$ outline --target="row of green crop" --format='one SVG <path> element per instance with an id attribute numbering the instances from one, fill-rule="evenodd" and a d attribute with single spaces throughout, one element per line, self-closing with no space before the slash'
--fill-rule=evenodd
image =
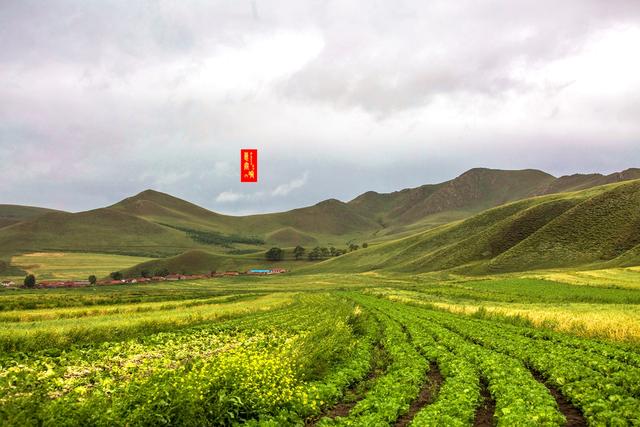
<path id="1" fill-rule="evenodd" d="M 533 339 L 511 332 L 507 328 L 488 322 L 469 319 L 458 319 L 445 313 L 429 313 L 429 317 L 445 327 L 481 345 L 509 355 L 521 361 L 540 373 L 574 403 L 582 412 L 589 422 L 595 425 L 640 425 L 639 411 L 640 401 L 637 397 L 639 389 L 640 379 L 636 368 L 621 364 L 615 360 L 607 359 L 597 354 L 581 352 L 577 349 L 565 347 L 557 342 Z"/>
<path id="2" fill-rule="evenodd" d="M 398 416 L 407 411 L 412 400 L 416 397 L 428 371 L 429 365 L 426 360 L 409 341 L 406 333 L 400 324 L 392 319 L 386 314 L 379 311 L 374 311 L 376 316 L 382 325 L 382 332 L 381 343 L 389 355 L 391 361 L 385 373 L 376 380 L 372 387 L 358 403 L 354 406 L 346 417 L 338 417 L 334 419 L 324 418 L 319 424 L 325 426 L 383 426 L 388 425 L 398 418 Z"/>
<path id="3" fill-rule="evenodd" d="M 16 322 L 4 325 L 0 332 L 0 353 L 32 352 L 43 349 L 62 349 L 77 345 L 92 345 L 96 343 L 119 341 L 159 332 L 175 330 L 201 324 L 220 321 L 249 314 L 253 312 L 271 310 L 294 303 L 297 295 L 290 293 L 273 293 L 259 296 L 255 295 L 248 299 L 182 307 L 168 310 L 157 311 L 113 313 L 102 316 L 92 316 L 82 321 L 75 319 L 58 319 L 29 322 Z"/>
<path id="4" fill-rule="evenodd" d="M 463 359 L 477 368 L 481 376 L 487 381 L 489 390 L 496 402 L 495 419 L 499 425 L 562 425 L 565 421 L 564 417 L 559 411 L 555 400 L 544 386 L 537 381 L 523 364 L 517 360 L 473 343 L 422 316 L 418 316 L 423 310 L 368 297 L 370 306 L 392 313 L 416 335 L 428 340 L 424 344 L 441 344 L 452 354 Z M 470 402 L 460 410 L 468 415 L 470 409 Z M 428 412 L 418 418 L 426 424 Z M 448 401 L 444 406 L 457 404 Z M 427 338 L 429 333 L 433 339 Z"/>
<path id="5" fill-rule="evenodd" d="M 437 335 L 438 343 L 448 336 L 455 336 L 464 341 L 476 344 L 478 348 L 488 349 L 518 361 L 528 368 L 538 372 L 581 410 L 588 422 L 594 425 L 640 425 L 639 417 L 640 376 L 637 353 L 620 345 L 592 340 L 559 333 L 488 320 L 470 318 L 441 311 L 407 306 L 424 323 L 425 328 Z"/>
<path id="6" fill-rule="evenodd" d="M 425 356 L 428 360 L 435 361 L 441 373 L 445 379 L 438 391 L 436 400 L 419 411 L 410 425 L 417 427 L 460 426 L 470 426 L 474 421 L 476 409 L 480 401 L 480 379 L 476 368 L 465 358 L 449 351 L 444 345 L 437 343 L 431 334 L 425 330 L 422 324 L 416 321 L 415 316 L 400 315 L 401 321 L 407 325 L 407 329 L 410 334 L 415 345 Z M 398 311 L 394 311 L 398 316 Z"/>
<path id="7" fill-rule="evenodd" d="M 99 425 L 226 424 L 254 419 L 281 419 L 293 423 L 320 412 L 322 407 L 336 401 L 347 385 L 363 377 L 367 373 L 373 336 L 370 320 L 349 301 L 326 296 L 307 296 L 296 306 L 268 313 L 250 315 L 244 318 L 180 331 L 155 334 L 128 341 L 70 348 L 62 352 L 56 349 L 45 350 L 32 354 L 7 354 L 0 360 L 0 423 L 4 425 Z"/>

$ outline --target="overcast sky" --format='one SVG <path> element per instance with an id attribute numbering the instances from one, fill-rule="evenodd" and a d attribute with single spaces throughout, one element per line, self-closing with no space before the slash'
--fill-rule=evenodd
<path id="1" fill-rule="evenodd" d="M 170 193 L 219 212 L 241 214 L 291 209 L 333 197 L 346 201 L 367 190 L 386 192 L 450 179 L 473 166 L 507 169 L 536 168 L 558 175 L 594 171 L 608 173 L 640 165 L 640 0 L 498 0 L 439 1 L 371 0 L 65 1 L 0 0 L 0 203 L 30 204 L 75 211 L 107 205 L 148 188 Z M 260 183 L 239 183 L 239 149 L 258 148 Z"/>

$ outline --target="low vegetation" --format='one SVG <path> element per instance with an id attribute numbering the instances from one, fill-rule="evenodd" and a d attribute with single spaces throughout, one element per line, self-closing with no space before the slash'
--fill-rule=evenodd
<path id="1" fill-rule="evenodd" d="M 572 410 L 591 425 L 632 425 L 637 416 L 640 369 L 640 340 L 628 336 L 594 340 L 576 329 L 565 334 L 550 324 L 539 324 L 493 314 L 487 309 L 482 313 L 448 309 L 440 304 L 515 305 L 517 301 L 542 307 L 571 309 L 571 296 L 590 304 L 615 310 L 640 304 L 635 290 L 565 284 L 537 279 L 504 279 L 444 281 L 422 276 L 362 274 L 259 277 L 46 290 L 10 289 L 0 293 L 2 332 L 0 336 L 0 419 L 4 425 L 55 424 L 77 425 L 96 424 L 122 425 L 183 424 L 198 420 L 215 425 L 242 423 L 250 425 L 391 425 L 401 418 L 413 426 L 474 425 L 486 393 L 496 405 L 487 416 L 499 425 L 563 425 Z M 429 399 L 418 398 L 426 390 L 431 390 Z"/>

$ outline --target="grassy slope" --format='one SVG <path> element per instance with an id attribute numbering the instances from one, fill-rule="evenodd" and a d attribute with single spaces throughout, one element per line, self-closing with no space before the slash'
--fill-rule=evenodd
<path id="1" fill-rule="evenodd" d="M 4 204 L 0 204 L 0 228 L 1 228 L 26 220 L 32 219 L 47 213 L 56 212 L 61 212 L 51 209 L 38 207 Z"/>
<path id="2" fill-rule="evenodd" d="M 348 203 L 361 212 L 374 218 L 383 223 L 410 224 L 421 220 L 430 215 L 452 211 L 461 211 L 476 212 L 511 201 L 521 199 L 531 194 L 534 189 L 555 181 L 553 176 L 537 170 L 523 170 L 511 171 L 476 168 L 468 171 L 454 179 L 440 184 L 423 186 L 386 194 L 371 192 L 365 193 Z"/>
<path id="3" fill-rule="evenodd" d="M 384 243 L 309 267 L 305 271 L 341 272 L 383 269 L 407 272 L 433 271 L 453 268 L 462 273 L 474 273 L 522 271 L 538 268 L 578 266 L 589 264 L 630 265 L 638 261 L 640 250 L 640 181 L 632 181 L 620 184 L 612 184 L 578 192 L 530 198 L 488 210 L 466 220 L 443 226 L 405 238 Z"/>
<path id="4" fill-rule="evenodd" d="M 165 258 L 152 260 L 138 264 L 123 271 L 126 277 L 139 277 L 144 269 L 153 274 L 155 271 L 166 268 L 172 273 L 181 274 L 189 274 L 208 273 L 212 271 L 245 271 L 251 268 L 268 268 L 275 267 L 289 269 L 294 269 L 300 266 L 307 265 L 308 261 L 300 261 L 286 260 L 275 262 L 266 261 L 262 253 L 258 254 L 242 256 L 221 255 L 199 250 L 191 250 L 176 256 Z"/>
<path id="5" fill-rule="evenodd" d="M 312 244 L 317 241 L 326 242 L 340 236 L 358 235 L 380 227 L 372 221 L 362 216 L 346 204 L 334 199 L 327 200 L 312 206 L 278 213 L 243 216 L 238 217 L 218 214 L 169 195 L 148 190 L 127 199 L 111 207 L 118 210 L 142 217 L 153 222 L 203 230 L 209 230 L 229 234 L 239 234 L 247 236 L 259 236 L 274 244 L 295 245 L 292 239 L 299 235 L 302 243 Z"/>
<path id="6" fill-rule="evenodd" d="M 110 272 L 133 266 L 148 260 L 148 258 L 106 254 L 46 252 L 48 253 L 35 253 L 12 257 L 12 264 L 29 273 L 34 273 L 39 280 L 59 279 L 64 280 L 78 280 L 87 279 L 91 274 L 101 277 L 107 276 Z M 11 277 L 17 281 L 22 277 Z"/>
<path id="7" fill-rule="evenodd" d="M 127 253 L 146 255 L 157 255 L 180 252 L 194 246 L 194 242 L 183 233 L 113 209 L 105 208 L 75 214 L 55 212 L 43 215 L 33 220 L 19 223 L 5 228 L 0 233 L 0 246 L 5 252 L 10 250 L 12 254 L 46 250 Z"/>
<path id="8" fill-rule="evenodd" d="M 403 236 L 407 236 L 467 217 L 478 211 L 510 200 L 519 199 L 537 189 L 562 181 L 562 186 L 591 185 L 599 180 L 620 180 L 635 176 L 637 169 L 604 177 L 598 175 L 560 180 L 537 170 L 509 171 L 473 169 L 455 179 L 441 184 L 423 186 L 387 194 L 368 192 L 348 203 L 332 199 L 307 207 L 279 213 L 238 217 L 218 214 L 167 194 L 148 190 L 107 208 L 78 213 L 50 212 L 43 214 L 39 208 L 4 207 L 6 213 L 23 220 L 0 229 L 0 271 L 6 275 L 9 256 L 36 251 L 69 251 L 102 252 L 149 256 L 164 256 L 175 255 L 191 249 L 201 249 L 224 255 L 231 248 L 197 243 L 176 227 L 260 237 L 266 241 L 267 245 L 234 245 L 235 249 L 264 251 L 268 245 L 291 246 L 298 244 L 309 246 L 319 245 L 343 247 L 350 241 L 383 242 Z M 454 223 L 417 238 L 418 242 L 407 250 L 400 248 L 391 249 L 392 259 L 379 256 L 381 265 L 407 262 L 410 270 L 445 268 L 457 265 L 462 261 L 474 262 L 487 258 L 481 254 L 496 255 L 497 237 L 487 236 L 481 241 L 490 246 L 489 252 L 475 241 L 472 248 L 454 248 L 453 253 L 443 253 L 424 258 L 427 253 L 457 242 L 462 235 L 479 232 L 484 228 L 474 228 L 478 218 L 459 227 Z M 519 224 L 497 226 L 496 233 L 516 233 Z M 639 258 L 637 251 L 620 262 L 632 264 Z M 491 225 L 501 216 L 495 212 L 485 217 Z M 527 226 L 525 233 L 535 232 L 524 217 L 520 224 Z M 15 211 L 24 211 L 16 216 Z M 548 209 L 561 209 L 557 206 Z"/>
<path id="9" fill-rule="evenodd" d="M 595 174 L 575 174 L 558 178 L 547 185 L 544 185 L 535 192 L 536 195 L 550 194 L 554 193 L 578 191 L 598 186 L 629 180 L 640 179 L 640 169 L 632 168 L 621 172 L 613 173 L 609 175 Z"/>

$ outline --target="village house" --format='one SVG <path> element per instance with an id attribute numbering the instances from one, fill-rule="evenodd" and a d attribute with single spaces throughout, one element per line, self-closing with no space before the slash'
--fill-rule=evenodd
<path id="1" fill-rule="evenodd" d="M 11 287 L 15 286 L 15 282 L 8 280 L 4 280 L 6 281 L 2 281 L 1 283 L 3 287 Z"/>

